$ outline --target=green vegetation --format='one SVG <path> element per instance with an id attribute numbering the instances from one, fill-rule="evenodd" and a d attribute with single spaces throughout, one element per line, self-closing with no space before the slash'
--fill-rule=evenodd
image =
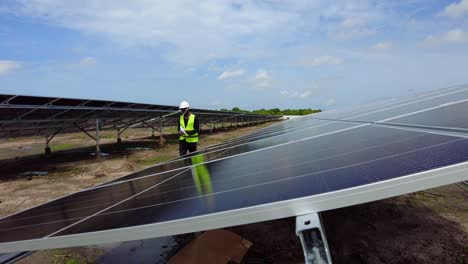
<path id="1" fill-rule="evenodd" d="M 171 127 L 167 128 L 167 127 L 163 129 L 164 132 L 172 134 L 173 132 L 174 134 L 178 132 L 176 127 Z M 159 132 L 156 133 L 159 134 Z"/>
<path id="2" fill-rule="evenodd" d="M 63 144 L 52 145 L 51 147 L 52 151 L 56 151 L 65 150 L 71 149 L 75 147 L 75 145 L 67 143 L 63 143 Z"/>
<path id="3" fill-rule="evenodd" d="M 67 264 L 79 264 L 80 263 L 78 259 L 72 258 L 70 259 L 68 259 L 66 263 Z"/>
<path id="4" fill-rule="evenodd" d="M 55 249 L 46 252 L 52 257 L 51 261 L 46 263 L 63 264 L 92 264 L 96 263 L 97 259 L 102 255 L 103 251 L 102 249 L 97 249 L 87 248 L 87 249 L 75 251 L 72 249 Z"/>
<path id="5" fill-rule="evenodd" d="M 116 134 L 106 133 L 106 134 L 104 133 L 102 134 L 101 134 L 100 138 L 103 139 L 116 139 L 117 137 L 117 135 Z"/>
<path id="6" fill-rule="evenodd" d="M 286 109 L 282 110 L 278 108 L 266 109 L 252 110 L 254 111 L 242 110 L 238 107 L 234 107 L 230 110 L 226 109 L 220 109 L 220 111 L 229 111 L 247 113 L 251 113 L 265 115 L 306 115 L 321 112 L 321 109 Z"/>

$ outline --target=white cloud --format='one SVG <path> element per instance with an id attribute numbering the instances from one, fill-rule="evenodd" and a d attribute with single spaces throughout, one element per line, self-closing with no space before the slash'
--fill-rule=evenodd
<path id="1" fill-rule="evenodd" d="M 350 39 L 360 37 L 371 36 L 376 34 L 378 32 L 374 29 L 368 28 L 361 28 L 357 29 L 354 29 L 346 31 L 342 31 L 335 34 L 336 37 L 340 39 Z"/>
<path id="2" fill-rule="evenodd" d="M 371 47 L 372 50 L 379 51 L 384 51 L 389 50 L 393 48 L 393 44 L 390 42 L 380 42 Z"/>
<path id="3" fill-rule="evenodd" d="M 178 1 L 151 1 L 145 0 L 117 1 L 105 0 L 101 1 L 89 0 L 72 1 L 50 0 L 18 0 L 21 4 L 21 14 L 41 19 L 56 25 L 109 39 L 117 43 L 116 47 L 147 48 L 161 48 L 166 59 L 180 64 L 189 65 L 204 63 L 213 59 L 221 58 L 244 57 L 253 56 L 263 51 L 267 53 L 274 49 L 273 45 L 278 46 L 288 41 L 289 37 L 299 33 L 298 23 L 305 24 L 300 16 L 305 7 L 313 8 L 320 3 L 307 3 L 302 0 L 291 1 L 288 5 L 278 8 L 279 4 L 269 4 L 258 1 L 248 0 L 244 2 L 230 1 L 207 0 L 202 2 L 194 0 Z M 313 18 L 306 24 L 313 24 L 317 18 Z M 282 32 L 281 38 L 277 38 L 278 32 Z"/>
<path id="4" fill-rule="evenodd" d="M 337 23 L 333 24 L 333 22 L 329 27 L 329 34 L 336 38 L 345 40 L 354 38 L 367 36 L 374 35 L 377 33 L 376 29 L 369 24 L 368 18 L 360 17 L 350 17 L 342 20 L 342 22 L 338 24 Z"/>
<path id="5" fill-rule="evenodd" d="M 441 14 L 450 17 L 455 18 L 463 16 L 466 13 L 468 13 L 468 0 L 461 0 L 461 1 L 457 3 L 453 3 L 445 7 Z"/>
<path id="6" fill-rule="evenodd" d="M 271 79 L 269 74 L 266 70 L 262 69 L 257 70 L 257 71 L 253 81 L 256 88 L 263 89 L 267 89 L 271 87 Z"/>
<path id="7" fill-rule="evenodd" d="M 239 77 L 245 74 L 246 73 L 245 70 L 241 69 L 237 70 L 229 71 L 224 71 L 218 78 L 219 80 L 223 80 L 233 78 Z"/>
<path id="8" fill-rule="evenodd" d="M 310 66 L 314 67 L 326 65 L 338 65 L 343 63 L 345 59 L 341 58 L 332 56 L 320 56 L 322 57 L 318 57 L 311 59 L 305 59 L 301 61 L 301 65 L 302 64 L 306 66 Z"/>
<path id="9" fill-rule="evenodd" d="M 0 75 L 2 75 L 12 71 L 21 67 L 21 65 L 19 62 L 7 60 L 0 60 Z"/>
<path id="10" fill-rule="evenodd" d="M 287 97 L 294 98 L 303 99 L 308 98 L 312 96 L 312 92 L 310 90 L 306 90 L 301 92 L 297 91 L 292 91 L 283 90 L 279 92 L 281 93 L 280 94 Z"/>
<path id="11" fill-rule="evenodd" d="M 336 100 L 333 98 L 329 99 L 325 104 L 327 106 L 331 106 L 336 105 Z"/>
<path id="12" fill-rule="evenodd" d="M 431 35 L 425 38 L 424 42 L 431 44 L 456 44 L 468 42 L 468 33 L 463 31 L 459 29 L 453 29 L 441 35 L 436 35 L 438 36 Z"/>
<path id="13" fill-rule="evenodd" d="M 81 58 L 79 61 L 66 64 L 59 65 L 55 65 L 55 67 L 51 67 L 55 70 L 64 70 L 62 69 L 69 71 L 84 69 L 94 66 L 97 64 L 97 60 L 95 58 L 91 57 L 83 57 L 85 58 Z"/>
<path id="14" fill-rule="evenodd" d="M 78 65 L 86 67 L 87 66 L 92 66 L 96 64 L 97 62 L 97 60 L 95 58 L 91 57 L 85 57 L 87 58 L 83 58 L 79 61 Z"/>
<path id="15" fill-rule="evenodd" d="M 158 49 L 164 59 L 177 64 L 182 64 L 182 68 L 197 66 L 218 59 L 242 58 L 246 59 L 278 56 L 293 39 L 300 43 L 305 37 L 308 41 L 311 36 L 318 36 L 324 32 L 334 37 L 343 38 L 351 38 L 376 34 L 378 29 L 383 28 L 388 24 L 395 24 L 394 7 L 402 4 L 391 1 L 314 1 L 300 0 L 280 1 L 234 0 L 222 1 L 216 0 L 152 1 L 146 0 L 118 1 L 104 0 L 100 1 L 90 0 L 71 1 L 51 0 L 14 0 L 20 3 L 14 15 L 32 17 L 49 24 L 83 32 L 88 35 L 95 36 L 113 41 L 113 48 L 148 48 Z"/>
<path id="16" fill-rule="evenodd" d="M 343 19 L 342 26 L 348 28 L 352 28 L 360 26 L 364 26 L 366 23 L 366 21 L 362 18 L 356 17 L 352 17 L 354 18 L 348 18 L 344 20 Z"/>

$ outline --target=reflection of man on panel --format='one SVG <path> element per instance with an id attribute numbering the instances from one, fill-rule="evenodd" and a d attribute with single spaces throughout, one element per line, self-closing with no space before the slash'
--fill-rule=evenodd
<path id="1" fill-rule="evenodd" d="M 199 122 L 197 116 L 188 112 L 190 107 L 188 101 L 182 101 L 179 108 L 182 113 L 179 119 L 178 129 L 179 139 L 179 152 L 180 156 L 185 155 L 188 151 L 189 153 L 197 151 L 198 136 L 199 130 Z"/>
<path id="2" fill-rule="evenodd" d="M 210 173 L 207 167 L 204 163 L 204 158 L 202 154 L 201 154 L 196 155 L 191 157 L 191 161 L 193 166 L 192 169 L 192 173 L 196 188 L 199 195 L 211 194 L 213 192 Z"/>

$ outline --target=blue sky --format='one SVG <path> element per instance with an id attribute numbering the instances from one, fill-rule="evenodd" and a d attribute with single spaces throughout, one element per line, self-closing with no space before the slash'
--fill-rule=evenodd
<path id="1" fill-rule="evenodd" d="M 176 105 L 182 100 L 188 100 L 193 107 L 216 109 L 238 106 L 244 109 L 273 108 L 316 108 L 329 109 L 359 104 L 390 96 L 403 96 L 414 92 L 468 83 L 468 0 L 448 1 L 421 0 L 393 1 L 352 0 L 348 1 L 281 0 L 209 0 L 159 1 L 137 0 L 89 0 L 73 1 L 51 0 L 1 0 L 0 5 L 0 93 L 102 99 Z"/>

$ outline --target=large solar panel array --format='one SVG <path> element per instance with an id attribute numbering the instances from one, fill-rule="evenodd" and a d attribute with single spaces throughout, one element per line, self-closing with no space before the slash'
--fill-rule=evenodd
<path id="1" fill-rule="evenodd" d="M 0 219 L 0 252 L 10 252 L 96 244 L 172 235 L 306 214 L 367 202 L 461 181 L 468 179 L 468 138 L 464 132 L 467 124 L 465 103 L 468 99 L 468 86 L 458 86 L 419 94 L 410 98 L 391 99 L 362 107 L 343 111 L 326 112 L 275 124 L 249 135 L 210 147 L 192 156 L 187 156 L 140 171 L 106 184 L 76 193 L 10 216 Z"/>
<path id="2" fill-rule="evenodd" d="M 111 101 L 30 96 L 10 95 L 0 94 L 0 137 L 12 137 L 50 135 L 57 133 L 63 133 L 84 131 L 96 129 L 96 122 L 98 118 L 100 129 L 124 129 L 133 125 L 160 126 L 162 121 L 162 126 L 176 126 L 179 117 L 177 106 L 171 106 L 135 103 Z M 278 117 L 226 111 L 205 110 L 196 108 L 191 111 L 198 115 L 203 124 L 230 122 L 246 122 L 267 121 Z"/>

